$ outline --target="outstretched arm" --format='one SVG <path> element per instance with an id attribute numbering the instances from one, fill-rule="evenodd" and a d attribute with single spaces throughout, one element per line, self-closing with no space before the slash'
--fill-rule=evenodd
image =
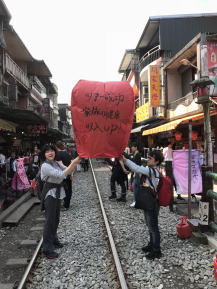
<path id="1" fill-rule="evenodd" d="M 71 161 L 71 163 L 63 172 L 67 175 L 71 174 L 74 169 L 76 168 L 77 164 L 81 163 L 80 162 L 80 158 L 78 157 L 75 158 L 75 159 Z"/>
<path id="2" fill-rule="evenodd" d="M 130 160 L 125 158 L 124 156 L 123 158 L 124 164 L 126 164 L 130 169 L 132 171 L 139 174 L 143 174 L 147 176 L 149 176 L 149 168 L 147 167 L 140 166 L 135 164 L 135 163 Z"/>

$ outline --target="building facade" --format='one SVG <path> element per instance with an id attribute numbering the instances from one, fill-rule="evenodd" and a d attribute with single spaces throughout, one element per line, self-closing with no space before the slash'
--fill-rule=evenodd
<path id="1" fill-rule="evenodd" d="M 9 144 L 9 150 L 31 150 L 35 145 L 40 146 L 46 142 L 50 142 L 56 139 L 60 139 L 68 136 L 65 130 L 59 130 L 59 123 L 58 96 L 58 89 L 56 85 L 52 83 L 51 79 L 52 75 L 44 60 L 36 60 L 31 54 L 15 30 L 10 24 L 11 16 L 3 1 L 0 1 L 0 79 L 0 127 L 1 139 L 4 140 L 0 145 L 0 149 L 6 149 L 6 144 Z"/>
<path id="2" fill-rule="evenodd" d="M 188 119 L 183 118 L 190 117 L 193 121 L 194 138 L 198 140 L 193 145 L 198 147 L 202 145 L 203 139 L 203 108 L 201 104 L 197 103 L 196 98 L 197 91 L 189 84 L 198 78 L 198 66 L 201 67 L 201 59 L 205 58 L 204 52 L 198 48 L 201 46 L 198 34 L 206 32 L 214 37 L 217 25 L 217 14 L 194 14 L 192 15 L 178 15 L 151 17 L 146 25 L 144 30 L 135 49 L 126 51 L 119 67 L 119 72 L 123 74 L 122 80 L 128 80 L 134 89 L 136 105 L 135 117 L 135 122 L 131 134 L 131 139 L 137 140 L 140 145 L 144 147 L 154 148 L 164 146 L 168 140 L 176 142 L 177 148 L 186 145 L 188 136 L 187 131 L 187 125 Z M 180 133 L 182 133 L 182 142 L 178 142 L 175 138 Z M 184 62 L 179 62 L 186 58 L 191 64 L 186 66 Z M 211 115 L 215 115 L 215 105 L 213 103 Z"/>

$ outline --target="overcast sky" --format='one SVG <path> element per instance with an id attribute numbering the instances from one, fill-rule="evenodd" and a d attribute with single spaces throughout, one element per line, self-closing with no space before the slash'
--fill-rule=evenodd
<path id="1" fill-rule="evenodd" d="M 177 14 L 202 13 L 217 12 L 217 0 L 183 0 L 179 1 L 171 0 L 157 0 L 153 1 L 141 0 L 48 0 L 4 0 L 12 16 L 11 23 L 18 34 L 19 35 L 34 58 L 39 59 L 43 59 L 49 68 L 53 76 L 51 80 L 57 84 L 59 91 L 59 102 L 66 102 L 70 104 L 70 97 L 73 86 L 81 79 L 104 81 L 121 80 L 121 76 L 118 72 L 119 65 L 126 49 L 131 49 L 135 47 L 150 16 Z"/>

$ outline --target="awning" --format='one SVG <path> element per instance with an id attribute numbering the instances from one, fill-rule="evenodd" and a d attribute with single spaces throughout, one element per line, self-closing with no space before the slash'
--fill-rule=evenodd
<path id="1" fill-rule="evenodd" d="M 17 125 L 15 123 L 1 119 L 0 120 L 0 130 L 10 131 L 12 132 L 16 132 L 16 127 Z"/>
<path id="2" fill-rule="evenodd" d="M 171 130 L 174 130 L 179 124 L 189 120 L 191 119 L 194 120 L 200 119 L 204 117 L 204 113 L 201 113 L 190 116 L 175 120 L 170 122 L 154 128 L 152 129 L 147 130 L 143 131 L 142 136 L 147 135 L 154 134 Z"/>
<path id="3" fill-rule="evenodd" d="M 145 124 L 147 125 L 143 125 L 138 127 L 131 130 L 131 133 L 138 133 L 139 132 L 144 128 L 149 126 L 149 124 Z"/>

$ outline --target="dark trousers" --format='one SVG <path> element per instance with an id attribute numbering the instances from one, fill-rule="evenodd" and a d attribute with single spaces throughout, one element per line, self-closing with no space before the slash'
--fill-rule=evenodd
<path id="1" fill-rule="evenodd" d="M 70 204 L 70 202 L 72 194 L 72 182 L 70 177 L 67 177 L 64 182 L 64 185 L 66 196 L 64 199 L 64 206 L 65 208 L 69 208 Z"/>
<path id="2" fill-rule="evenodd" d="M 166 176 L 169 176 L 171 178 L 172 182 L 173 185 L 176 190 L 175 178 L 174 180 L 173 171 L 172 161 L 165 161 L 165 168 Z"/>
<path id="3" fill-rule="evenodd" d="M 57 233 L 57 229 L 59 224 L 60 216 L 60 206 L 61 200 L 55 198 L 51 196 L 48 196 L 45 200 L 44 205 L 45 203 L 45 221 L 43 235 L 43 251 L 53 251 L 54 247 L 54 243 L 58 241 Z"/>
<path id="4" fill-rule="evenodd" d="M 160 234 L 158 225 L 158 221 L 159 209 L 160 209 L 159 204 L 156 204 L 155 208 L 152 210 L 144 210 L 145 219 L 147 227 L 148 227 L 150 239 L 148 245 L 154 250 L 152 251 L 159 252 L 160 250 Z"/>
<path id="5" fill-rule="evenodd" d="M 86 159 L 83 165 L 84 172 L 87 171 L 88 171 L 89 167 L 89 161 L 87 160 Z"/>
<path id="6" fill-rule="evenodd" d="M 115 176 L 113 175 L 111 175 L 110 184 L 111 194 L 112 196 L 116 196 L 116 183 L 117 181 Z M 121 191 L 121 196 L 125 198 L 126 196 L 126 186 L 124 181 L 122 181 L 121 183 L 120 181 Z"/>

